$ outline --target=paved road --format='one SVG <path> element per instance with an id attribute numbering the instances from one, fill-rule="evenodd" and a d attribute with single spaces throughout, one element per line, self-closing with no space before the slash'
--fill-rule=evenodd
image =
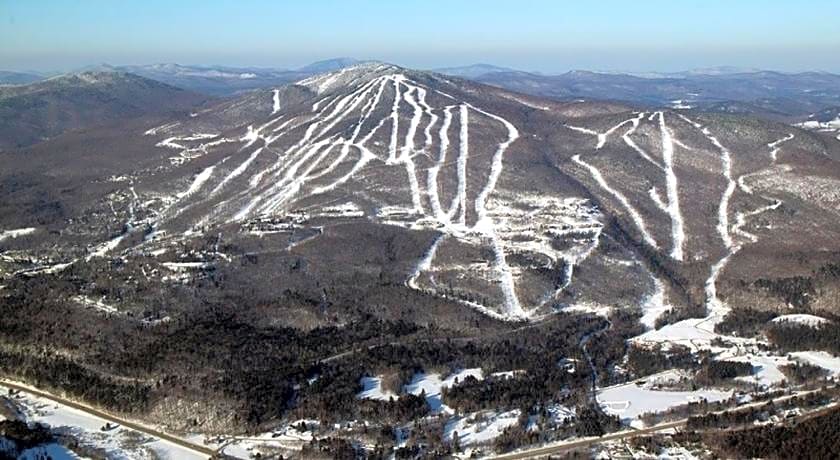
<path id="1" fill-rule="evenodd" d="M 0 379 L 0 385 L 12 389 L 47 399 L 100 418 L 105 420 L 142 433 L 147 435 L 167 441 L 182 447 L 210 457 L 216 454 L 215 450 L 202 445 L 191 442 L 187 440 L 141 424 L 120 418 L 111 414 L 74 401 L 39 390 L 2 379 Z"/>

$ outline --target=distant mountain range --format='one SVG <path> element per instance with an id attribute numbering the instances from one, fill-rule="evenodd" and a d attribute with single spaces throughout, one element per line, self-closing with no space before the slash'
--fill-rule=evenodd
<path id="1" fill-rule="evenodd" d="M 554 75 L 524 71 L 483 63 L 433 69 L 436 73 L 468 79 L 522 93 L 560 100 L 608 100 L 650 106 L 744 114 L 786 122 L 800 122 L 825 109 L 840 106 L 840 76 L 823 72 L 785 73 L 748 68 L 725 66 L 696 69 L 679 72 L 607 72 L 576 70 Z M 83 71 L 130 73 L 190 91 L 216 97 L 226 97 L 257 89 L 278 87 L 321 73 L 333 71 L 364 62 L 349 56 L 314 62 L 296 69 L 216 66 L 193 66 L 170 63 L 160 64 L 115 66 L 104 64 L 79 69 Z M 0 84 L 26 84 L 45 78 L 41 75 L 17 72 L 0 72 Z"/>
<path id="2" fill-rule="evenodd" d="M 0 150 L 31 145 L 53 137 L 64 132 L 141 116 L 188 110 L 209 98 L 202 95 L 129 73 L 117 72 L 84 72 L 55 77 L 29 84 L 0 87 Z"/>
<path id="3" fill-rule="evenodd" d="M 17 85 L 31 83 L 43 79 L 44 77 L 36 74 L 30 73 L 7 71 L 0 71 L 0 85 Z"/>
<path id="4" fill-rule="evenodd" d="M 516 70 L 509 68 L 487 64 L 479 63 L 465 66 L 440 68 L 434 69 L 435 72 L 447 75 L 465 78 L 473 78 L 490 73 L 505 72 L 516 72 Z"/>
<path id="5" fill-rule="evenodd" d="M 561 100 L 610 100 L 657 107 L 666 106 L 679 109 L 693 108 L 704 111 L 747 114 L 783 121 L 794 121 L 826 108 L 840 105 L 840 76 L 828 73 L 814 72 L 791 74 L 768 71 L 755 71 L 746 73 L 710 72 L 684 72 L 667 76 L 646 77 L 585 71 L 573 71 L 560 75 L 546 75 L 517 71 L 487 73 L 470 78 L 479 82 L 527 94 Z"/>
<path id="6" fill-rule="evenodd" d="M 293 70 L 254 67 L 194 66 L 173 63 L 115 66 L 104 64 L 85 67 L 78 73 L 52 77 L 23 72 L 0 72 L 0 116 L 2 137 L 0 149 L 31 145 L 66 131 L 121 119 L 187 109 L 211 97 L 226 97 L 261 89 L 273 89 L 326 72 L 334 71 L 364 62 L 353 58 L 343 57 L 319 61 Z M 718 67 L 670 73 L 614 73 L 577 70 L 558 75 L 549 75 L 480 63 L 465 66 L 434 69 L 435 73 L 471 80 L 525 94 L 562 101 L 588 100 L 611 101 L 647 107 L 666 107 L 674 109 L 746 115 L 789 123 L 799 123 L 833 117 L 818 115 L 840 108 L 840 76 L 823 72 L 787 73 L 732 67 Z"/>

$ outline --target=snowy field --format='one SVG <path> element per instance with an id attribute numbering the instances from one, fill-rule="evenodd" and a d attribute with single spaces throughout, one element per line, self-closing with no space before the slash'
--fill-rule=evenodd
<path id="1" fill-rule="evenodd" d="M 459 442 L 462 447 L 489 442 L 498 437 L 507 428 L 517 423 L 521 414 L 520 410 L 513 410 L 499 413 L 488 411 L 474 413 L 459 417 L 455 417 L 449 420 L 445 426 L 444 431 L 444 440 L 450 443 L 453 439 L 456 432 L 457 433 Z"/>
<path id="2" fill-rule="evenodd" d="M 728 392 L 711 389 L 705 389 L 694 391 L 660 391 L 649 388 L 649 383 L 640 386 L 635 383 L 629 383 L 598 390 L 597 399 L 602 408 L 609 414 L 619 416 L 623 421 L 633 422 L 645 413 L 660 412 L 678 406 L 700 401 L 704 399 L 710 402 L 726 400 L 732 396 L 732 392 Z"/>
<path id="3" fill-rule="evenodd" d="M 27 422 L 36 422 L 48 425 L 54 430 L 71 435 L 85 445 L 104 450 L 109 459 L 178 459 L 191 460 L 206 459 L 207 455 L 193 451 L 165 440 L 157 439 L 127 428 L 119 427 L 106 431 L 100 429 L 109 422 L 103 419 L 79 410 L 56 403 L 44 398 L 21 392 L 18 396 L 14 396 L 14 401 L 21 406 Z M 78 458 L 74 456 L 66 457 L 59 456 L 60 447 L 55 446 L 56 458 Z M 8 388 L 0 385 L 0 392 L 8 393 Z"/>

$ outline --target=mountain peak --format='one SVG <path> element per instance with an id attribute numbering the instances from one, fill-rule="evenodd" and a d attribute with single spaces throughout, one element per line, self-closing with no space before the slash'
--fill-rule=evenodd
<path id="1" fill-rule="evenodd" d="M 369 80 L 389 73 L 404 72 L 408 70 L 392 64 L 373 61 L 366 62 L 360 62 L 350 66 L 341 68 L 337 70 L 318 74 L 296 82 L 297 85 L 306 87 L 314 91 L 319 94 L 343 87 L 356 82 Z"/>
<path id="2" fill-rule="evenodd" d="M 330 72 L 364 62 L 355 58 L 345 57 L 338 57 L 314 62 L 300 68 L 298 70 L 302 72 L 317 73 Z"/>

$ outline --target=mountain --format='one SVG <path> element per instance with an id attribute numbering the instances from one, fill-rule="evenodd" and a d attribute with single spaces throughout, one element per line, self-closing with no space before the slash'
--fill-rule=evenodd
<path id="1" fill-rule="evenodd" d="M 500 72 L 516 72 L 512 69 L 488 64 L 483 64 L 479 63 L 465 66 L 441 68 L 434 69 L 434 71 L 442 74 L 466 78 L 475 78 L 485 74 Z"/>
<path id="2" fill-rule="evenodd" d="M 218 66 L 187 66 L 176 64 L 155 64 L 151 65 L 116 67 L 117 70 L 131 73 L 191 91 L 214 96 L 227 96 L 260 88 L 267 88 L 284 85 L 308 76 L 312 72 L 295 71 L 246 67 L 241 68 Z"/>
<path id="3" fill-rule="evenodd" d="M 733 387 L 754 396 L 781 386 L 785 375 L 834 375 L 840 284 L 837 256 L 840 252 L 840 141 L 785 124 L 740 116 L 598 101 L 559 101 L 381 63 L 366 63 L 229 99 L 158 121 L 137 119 L 70 132 L 27 148 L 0 153 L 0 300 L 0 373 L 172 430 L 226 437 L 220 453 L 260 452 L 335 457 L 376 453 L 433 457 L 470 444 L 488 454 L 535 442 L 527 427 L 531 415 L 548 441 L 644 424 L 644 412 L 693 411 L 734 406 Z M 597 77 L 578 73 L 563 77 L 583 88 Z M 481 443 L 489 433 L 511 428 L 497 443 Z"/>
<path id="4" fill-rule="evenodd" d="M 28 146 L 68 131 L 140 116 L 187 110 L 205 101 L 206 97 L 131 74 L 115 72 L 85 72 L 77 74 L 69 74 L 25 85 L 0 87 L 0 149 Z"/>
<path id="5" fill-rule="evenodd" d="M 0 85 L 21 85 L 35 82 L 44 79 L 39 75 L 28 73 L 5 71 L 0 71 Z"/>
<path id="6" fill-rule="evenodd" d="M 583 99 L 615 100 L 628 103 L 658 106 L 669 105 L 679 108 L 694 108 L 710 111 L 721 110 L 726 113 L 732 113 L 733 107 L 738 107 L 738 113 L 770 117 L 776 120 L 791 121 L 808 114 L 836 105 L 840 102 L 840 76 L 831 74 L 814 72 L 793 74 L 765 71 L 743 73 L 729 72 L 724 69 L 717 72 L 692 71 L 676 74 L 648 76 L 582 71 L 573 71 L 560 75 L 543 75 L 524 72 L 492 72 L 473 77 L 476 81 L 532 95 L 555 98 L 560 100 Z"/>
<path id="7" fill-rule="evenodd" d="M 219 97 L 228 97 L 257 89 L 271 88 L 285 85 L 319 73 L 337 70 L 360 62 L 351 58 L 337 58 L 313 63 L 295 70 L 252 67 L 208 66 L 191 66 L 172 63 L 114 66 L 107 64 L 100 64 L 79 69 L 80 72 L 115 72 L 130 73 L 193 92 Z"/>
<path id="8" fill-rule="evenodd" d="M 330 72 L 338 70 L 358 64 L 362 62 L 354 58 L 342 57 L 338 58 L 335 58 L 324 60 L 314 62 L 298 69 L 299 72 L 311 74 Z"/>

